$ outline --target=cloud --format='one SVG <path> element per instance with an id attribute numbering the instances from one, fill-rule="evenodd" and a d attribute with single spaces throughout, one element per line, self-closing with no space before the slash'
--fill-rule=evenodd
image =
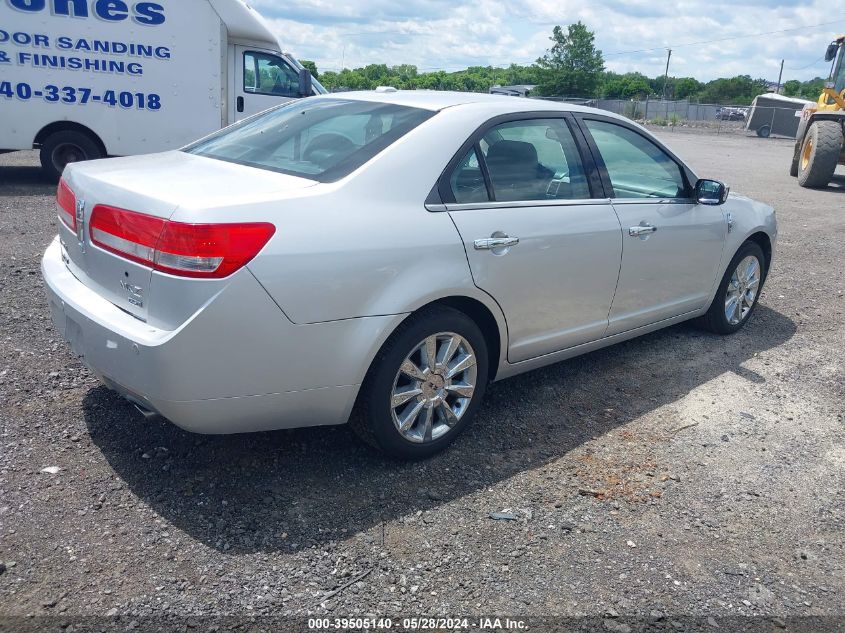
<path id="1" fill-rule="evenodd" d="M 659 3 L 652 0 L 608 0 L 586 3 L 581 0 L 512 0 L 507 3 L 491 0 L 367 0 L 336 2 L 323 0 L 252 0 L 252 4 L 267 17 L 286 49 L 300 58 L 313 59 L 321 70 L 358 67 L 370 63 L 415 64 L 422 70 L 455 70 L 471 65 L 505 66 L 511 63 L 528 64 L 544 53 L 553 27 L 581 20 L 596 33 L 597 46 L 604 52 L 607 68 L 618 72 L 639 71 L 651 77 L 663 73 L 667 48 L 673 48 L 669 74 L 705 79 L 742 74 L 776 80 L 781 58 L 785 60 L 784 78 L 806 79 L 827 74 L 830 67 L 821 60 L 826 45 L 836 33 L 845 32 L 845 10 L 832 11 L 830 0 L 809 0 L 797 6 L 792 0 L 678 0 L 673 3 Z M 754 37 L 749 34 L 783 31 Z"/>

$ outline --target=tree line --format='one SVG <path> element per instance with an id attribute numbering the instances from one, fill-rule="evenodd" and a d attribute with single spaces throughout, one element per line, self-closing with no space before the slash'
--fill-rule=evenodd
<path id="1" fill-rule="evenodd" d="M 421 73 L 415 65 L 370 64 L 361 68 L 320 72 L 314 61 L 301 61 L 329 91 L 372 89 L 379 86 L 392 86 L 398 89 L 424 89 L 487 92 L 491 87 L 509 85 L 536 85 L 532 94 L 551 97 L 629 99 L 661 98 L 665 93 L 667 99 L 688 99 L 702 103 L 748 105 L 756 96 L 769 90 L 769 81 L 744 75 L 702 82 L 693 77 L 648 77 L 638 72 L 618 73 L 606 70 L 602 53 L 595 45 L 595 34 L 579 21 L 564 28 L 556 25 L 550 39 L 553 45 L 532 65 L 512 64 L 508 67 L 474 66 L 455 72 L 437 71 Z M 818 77 L 810 81 L 788 80 L 783 85 L 783 94 L 816 100 L 826 80 Z"/>

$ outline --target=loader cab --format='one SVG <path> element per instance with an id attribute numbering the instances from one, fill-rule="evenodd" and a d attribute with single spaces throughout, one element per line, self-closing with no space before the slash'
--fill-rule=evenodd
<path id="1" fill-rule="evenodd" d="M 841 37 L 829 45 L 824 60 L 833 62 L 831 73 L 829 81 L 836 92 L 840 94 L 845 90 L 845 37 Z"/>

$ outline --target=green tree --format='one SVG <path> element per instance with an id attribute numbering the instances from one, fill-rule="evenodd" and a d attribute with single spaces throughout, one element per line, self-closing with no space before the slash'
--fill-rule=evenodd
<path id="1" fill-rule="evenodd" d="M 318 69 L 315 62 L 310 60 L 299 60 L 303 67 L 309 70 L 311 74 L 314 78 L 319 80 L 320 75 L 319 74 Z"/>
<path id="2" fill-rule="evenodd" d="M 825 78 L 817 77 L 812 80 L 801 83 L 800 95 L 804 98 L 816 101 L 820 95 L 826 82 Z"/>
<path id="3" fill-rule="evenodd" d="M 700 101 L 704 103 L 727 104 L 735 104 L 739 105 L 750 104 L 754 97 L 767 92 L 768 84 L 766 80 L 760 79 L 753 79 L 747 75 L 742 75 L 731 78 L 722 78 L 711 81 L 706 84 L 700 95 Z"/>
<path id="4" fill-rule="evenodd" d="M 675 84 L 674 97 L 677 99 L 688 99 L 695 96 L 704 88 L 704 84 L 691 77 L 683 77 L 675 79 Z"/>
<path id="5" fill-rule="evenodd" d="M 595 47 L 595 34 L 579 21 L 567 27 L 566 32 L 559 26 L 554 27 L 551 39 L 553 45 L 542 58 L 537 60 L 538 94 L 552 96 L 590 97 L 595 95 L 600 84 L 604 67 L 602 52 Z"/>
<path id="6" fill-rule="evenodd" d="M 632 73 L 620 74 L 609 72 L 604 75 L 602 88 L 601 92 L 604 97 L 614 99 L 643 98 L 651 92 L 651 87 L 648 78 L 640 73 Z"/>
<path id="7" fill-rule="evenodd" d="M 799 95 L 801 90 L 801 82 L 797 80 L 787 80 L 783 85 L 783 94 L 786 96 L 794 97 Z"/>

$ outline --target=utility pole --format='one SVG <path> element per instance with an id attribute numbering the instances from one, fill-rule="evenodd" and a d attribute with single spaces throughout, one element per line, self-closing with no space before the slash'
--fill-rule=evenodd
<path id="1" fill-rule="evenodd" d="M 672 53 L 671 47 L 668 51 L 666 66 L 664 76 L 663 94 L 662 97 L 665 102 L 667 97 L 667 93 L 668 75 L 669 65 Z"/>
<path id="2" fill-rule="evenodd" d="M 779 77 L 778 77 L 776 93 L 774 94 L 780 94 L 782 78 L 784 66 L 784 60 L 782 59 L 780 67 Z"/>
<path id="3" fill-rule="evenodd" d="M 666 118 L 668 123 L 669 115 L 669 104 L 667 100 L 668 75 L 669 65 L 672 52 L 671 47 L 668 51 L 666 66 L 664 76 L 663 93 L 662 97 L 665 104 L 666 112 Z"/>

